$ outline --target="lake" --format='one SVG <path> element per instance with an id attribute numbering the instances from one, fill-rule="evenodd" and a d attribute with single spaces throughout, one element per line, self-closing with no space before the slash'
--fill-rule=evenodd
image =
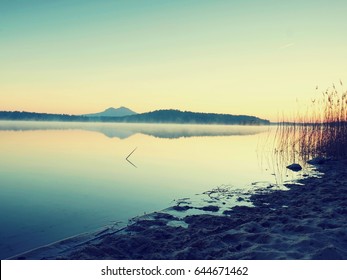
<path id="1" fill-rule="evenodd" d="M 259 159 L 259 146 L 269 134 L 269 127 L 259 126 L 247 126 L 148 124 L 78 123 L 0 121 L 0 221 L 1 225 L 0 240 L 0 255 L 1 259 L 80 233 L 93 231 L 106 225 L 126 225 L 129 218 L 165 208 L 172 204 L 174 199 L 190 197 L 224 184 L 243 188 L 256 181 L 265 181 L 274 182 L 271 167 Z M 136 148 L 132 155 L 126 160 L 127 156 Z"/>

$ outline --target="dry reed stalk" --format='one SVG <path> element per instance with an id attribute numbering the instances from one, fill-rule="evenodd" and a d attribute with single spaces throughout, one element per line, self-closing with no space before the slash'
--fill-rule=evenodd
<path id="1" fill-rule="evenodd" d="M 313 99 L 312 104 L 308 107 L 307 112 L 303 115 L 298 114 L 293 121 L 288 122 L 283 119 L 278 125 L 275 138 L 275 155 L 282 158 L 281 162 L 286 162 L 290 161 L 295 162 L 299 160 L 306 162 L 310 158 L 321 156 L 335 158 L 347 158 L 347 91 L 344 91 L 342 82 L 340 81 L 341 88 L 339 91 L 334 84 L 322 93 L 320 98 Z"/>

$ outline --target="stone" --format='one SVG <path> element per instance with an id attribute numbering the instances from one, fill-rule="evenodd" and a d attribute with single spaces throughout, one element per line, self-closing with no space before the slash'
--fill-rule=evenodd
<path id="1" fill-rule="evenodd" d="M 297 172 L 301 170 L 302 170 L 302 168 L 300 164 L 294 163 L 292 164 L 287 166 L 286 168 L 287 168 L 295 172 Z"/>

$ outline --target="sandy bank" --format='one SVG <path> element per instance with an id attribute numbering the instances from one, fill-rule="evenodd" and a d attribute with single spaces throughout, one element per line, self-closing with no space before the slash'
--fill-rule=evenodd
<path id="1" fill-rule="evenodd" d="M 119 231 L 102 233 L 88 240 L 62 250 L 61 246 L 53 251 L 51 246 L 15 257 L 21 259 L 347 259 L 347 161 L 329 161 L 317 167 L 325 175 L 321 178 L 307 178 L 302 180 L 297 184 L 285 185 L 290 189 L 285 191 L 274 191 L 270 193 L 259 193 L 252 195 L 250 199 L 255 207 L 238 206 L 224 212 L 225 215 L 219 216 L 205 214 L 201 215 L 190 215 L 180 218 L 174 216 L 168 213 L 155 213 Z M 213 207 L 209 211 L 216 211 Z"/>

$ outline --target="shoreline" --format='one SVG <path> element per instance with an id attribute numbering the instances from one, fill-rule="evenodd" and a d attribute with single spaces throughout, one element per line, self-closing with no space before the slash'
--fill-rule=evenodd
<path id="1" fill-rule="evenodd" d="M 79 259 L 83 260 L 112 259 L 138 260 L 143 259 L 228 259 L 245 260 L 264 259 L 268 260 L 283 259 L 347 259 L 347 160 L 334 161 L 332 160 L 316 166 L 318 171 L 325 173 L 321 178 L 309 177 L 302 179 L 293 184 L 286 184 L 287 190 L 278 190 L 267 192 L 259 192 L 251 195 L 250 199 L 254 207 L 242 206 L 236 206 L 229 210 L 225 210 L 222 216 L 213 214 L 216 209 L 212 207 L 203 209 L 212 214 L 183 215 L 185 211 L 189 210 L 190 206 L 181 206 L 175 210 L 183 214 L 181 218 L 176 215 L 172 215 L 172 207 L 159 212 L 155 212 L 141 217 L 133 223 L 124 228 L 113 231 L 106 229 L 93 234 L 78 236 L 56 243 L 45 246 L 14 256 L 9 259 Z"/>

